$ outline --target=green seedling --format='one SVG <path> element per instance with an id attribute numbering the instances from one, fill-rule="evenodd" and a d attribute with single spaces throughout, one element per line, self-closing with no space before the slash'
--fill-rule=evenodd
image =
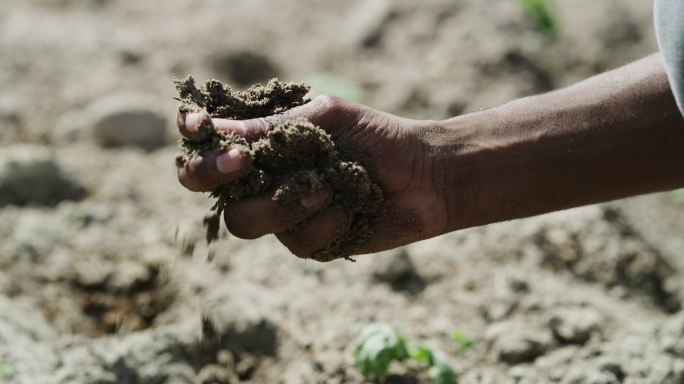
<path id="1" fill-rule="evenodd" d="M 679 189 L 671 192 L 671 196 L 674 201 L 675 202 L 679 204 L 684 205 L 684 189 Z"/>
<path id="2" fill-rule="evenodd" d="M 457 384 L 457 375 L 449 365 L 445 354 L 437 349 L 431 349 L 424 345 L 414 345 L 408 342 L 399 333 L 395 327 L 384 324 L 375 324 L 367 327 L 361 333 L 354 351 L 355 364 L 364 377 L 381 378 L 386 374 L 392 362 L 409 359 L 426 365 L 428 369 L 427 374 L 434 384 Z"/>
<path id="3" fill-rule="evenodd" d="M 451 339 L 454 343 L 455 348 L 457 352 L 461 352 L 468 349 L 473 346 L 473 341 L 471 337 L 461 331 L 455 330 L 451 335 Z"/>
<path id="4" fill-rule="evenodd" d="M 557 33 L 557 26 L 556 19 L 550 9 L 550 4 L 551 0 L 519 0 L 522 7 L 532 19 L 537 30 L 542 33 L 555 37 Z"/>
<path id="5" fill-rule="evenodd" d="M 365 377 L 382 377 L 387 371 L 392 361 L 404 359 L 407 355 L 407 348 L 404 338 L 400 336 L 396 328 L 389 325 L 381 324 L 376 324 L 367 327 L 363 330 L 358 340 L 354 353 L 355 362 L 356 366 Z"/>
<path id="6" fill-rule="evenodd" d="M 456 374 L 450 366 L 445 354 L 441 351 L 437 349 L 431 349 L 424 345 L 419 345 L 411 349 L 409 356 L 413 361 L 424 363 L 428 366 L 428 370 L 427 374 L 434 384 L 455 384 L 458 382 Z"/>
<path id="7" fill-rule="evenodd" d="M 0 362 L 0 380 L 7 380 L 13 377 L 13 372 L 12 368 L 8 365 L 4 363 Z"/>
<path id="8" fill-rule="evenodd" d="M 364 100 L 365 96 L 363 89 L 351 80 L 337 75 L 326 73 L 319 73 L 311 76 L 306 79 L 311 88 L 308 95 L 312 97 L 323 94 L 330 94 L 354 102 L 361 102 Z"/>
<path id="9" fill-rule="evenodd" d="M 68 222 L 71 228 L 75 230 L 79 230 L 83 229 L 87 226 L 89 222 L 89 218 L 87 216 L 83 215 L 73 214 L 75 215 L 70 215 L 68 218 Z"/>

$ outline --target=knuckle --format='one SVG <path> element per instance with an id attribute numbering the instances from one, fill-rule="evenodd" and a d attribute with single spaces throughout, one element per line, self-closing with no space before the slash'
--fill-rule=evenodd
<path id="1" fill-rule="evenodd" d="M 319 111 L 323 113 L 332 113 L 339 112 L 343 107 L 345 103 L 341 98 L 331 95 L 327 94 L 323 94 L 315 97 L 312 101 Z"/>
<path id="2" fill-rule="evenodd" d="M 283 122 L 281 116 L 277 115 L 272 115 L 266 117 L 255 119 L 255 123 L 254 130 L 258 133 L 267 133 L 275 127 Z"/>

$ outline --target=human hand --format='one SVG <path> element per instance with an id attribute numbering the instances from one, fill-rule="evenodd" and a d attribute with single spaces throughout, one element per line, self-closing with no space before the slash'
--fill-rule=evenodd
<path id="1" fill-rule="evenodd" d="M 436 126 L 435 122 L 404 119 L 331 96 L 319 96 L 308 103 L 279 115 L 249 120 L 212 119 L 216 129 L 233 132 L 251 141 L 261 138 L 274 126 L 294 118 L 304 118 L 328 132 L 332 137 L 341 153 L 353 153 L 354 160 L 359 161 L 382 190 L 389 204 L 385 216 L 374 224 L 372 238 L 356 253 L 369 253 L 388 249 L 443 233 L 447 226 L 446 200 L 439 182 L 442 172 L 436 166 L 436 157 L 430 146 L 429 134 Z M 327 198 L 325 189 L 314 192 L 297 203 L 280 203 L 273 200 L 271 192 L 229 204 L 225 213 L 226 226 L 231 233 L 240 238 L 253 239 L 273 232 L 296 256 L 307 257 L 334 240 L 346 226 L 348 218 L 344 212 L 335 209 L 319 212 Z M 206 153 L 187 162 L 178 171 L 179 181 L 191 191 L 210 191 L 241 176 L 240 170 L 247 165 L 248 158 L 242 157 L 239 148 L 227 148 L 224 153 Z M 196 135 L 201 114 L 178 115 L 178 128 L 185 137 Z M 294 225 L 306 221 L 303 225 Z"/>

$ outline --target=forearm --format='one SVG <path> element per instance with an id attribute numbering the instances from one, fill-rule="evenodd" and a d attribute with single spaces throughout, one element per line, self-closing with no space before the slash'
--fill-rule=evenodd
<path id="1" fill-rule="evenodd" d="M 517 100 L 497 108 L 444 121 L 442 132 L 432 144 L 444 163 L 441 188 L 447 202 L 449 214 L 447 231 L 499 221 L 529 216 L 561 209 L 684 186 L 684 122 L 674 101 L 660 57 L 654 55 L 637 62 L 552 93 Z"/>

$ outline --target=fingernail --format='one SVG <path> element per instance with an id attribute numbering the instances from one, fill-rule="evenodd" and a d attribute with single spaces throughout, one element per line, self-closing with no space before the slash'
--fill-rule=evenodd
<path id="1" fill-rule="evenodd" d="M 203 115 L 199 113 L 186 113 L 185 115 L 184 128 L 190 132 L 195 132 L 197 131 L 197 127 L 203 118 Z"/>
<path id="2" fill-rule="evenodd" d="M 216 160 L 216 166 L 220 173 L 225 174 L 229 174 L 239 170 L 241 163 L 241 153 L 239 149 L 234 148 L 218 156 Z"/>
<path id="3" fill-rule="evenodd" d="M 323 190 L 319 190 L 310 194 L 301 200 L 301 205 L 307 209 L 316 207 L 320 205 L 325 201 L 326 197 L 326 192 Z"/>

